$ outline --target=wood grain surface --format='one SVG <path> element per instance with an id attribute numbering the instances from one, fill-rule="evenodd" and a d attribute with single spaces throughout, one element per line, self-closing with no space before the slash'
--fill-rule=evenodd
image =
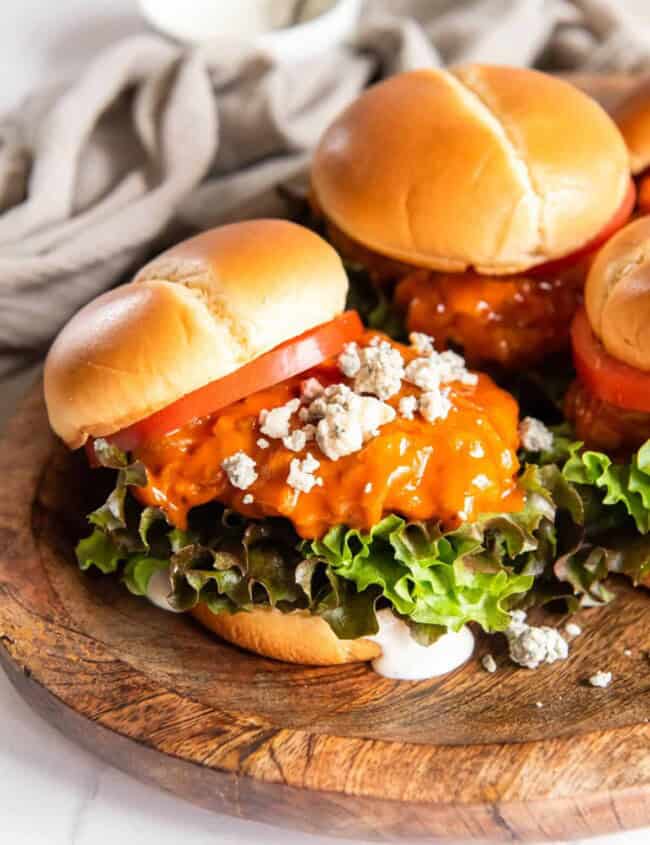
<path id="1" fill-rule="evenodd" d="M 71 549 L 80 529 L 79 515 L 94 504 L 96 482 L 77 455 L 69 455 L 50 435 L 39 389 L 35 390 L 11 424 L 0 455 L 0 661 L 25 699 L 59 729 L 116 766 L 202 806 L 227 813 L 315 832 L 380 839 L 417 837 L 513 841 L 578 837 L 650 824 L 650 600 L 650 594 L 616 582 L 617 601 L 604 610 L 583 611 L 577 619 L 585 631 L 573 644 L 570 660 L 531 672 L 507 664 L 503 642 L 489 644 L 500 666 L 496 674 L 485 673 L 478 660 L 487 643 L 480 641 L 476 658 L 446 678 L 416 683 L 399 683 L 378 677 L 365 665 L 319 668 L 288 666 L 239 651 L 204 632 L 190 619 L 165 613 L 128 594 L 112 578 L 83 576 L 76 567 Z M 597 669 L 612 670 L 615 680 L 609 689 L 593 689 L 584 680 Z"/>
<path id="2" fill-rule="evenodd" d="M 531 672 L 508 664 L 502 637 L 489 642 L 500 669 L 488 675 L 478 662 L 489 644 L 479 637 L 475 659 L 447 677 L 419 683 L 399 683 L 377 677 L 365 664 L 319 669 L 286 665 L 244 653 L 204 632 L 189 618 L 167 614 L 126 593 L 114 579 L 81 575 L 74 562 L 72 547 L 84 526 L 79 517 L 94 505 L 100 492 L 78 455 L 69 455 L 50 434 L 39 388 L 34 390 L 10 425 L 0 454 L 0 663 L 29 704 L 64 733 L 117 767 L 205 808 L 311 832 L 376 839 L 418 838 L 451 840 L 524 841 L 567 839 L 650 825 L 650 594 L 615 581 L 616 601 L 607 608 L 581 612 L 577 620 L 585 632 L 572 644 L 570 660 Z M 628 77 L 608 79 L 572 78 L 611 108 L 634 84 Z M 585 680 L 598 668 L 612 671 L 615 679 L 609 689 L 593 689 Z M 550 624 L 562 625 L 562 617 L 549 617 Z"/>

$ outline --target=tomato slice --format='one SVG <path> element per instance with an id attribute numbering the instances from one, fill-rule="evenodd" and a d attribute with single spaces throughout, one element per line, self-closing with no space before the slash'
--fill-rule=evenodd
<path id="1" fill-rule="evenodd" d="M 575 316 L 571 330 L 574 364 L 579 377 L 585 385 L 594 395 L 607 402 L 626 410 L 650 412 L 650 373 L 632 367 L 612 357 L 592 331 L 585 309 L 581 308 Z"/>
<path id="2" fill-rule="evenodd" d="M 634 183 L 631 179 L 628 190 L 622 203 L 618 210 L 607 225 L 592 239 L 579 249 L 566 256 L 536 266 L 527 271 L 527 274 L 548 276 L 557 275 L 575 264 L 580 260 L 596 250 L 627 222 L 631 215 L 636 201 L 636 189 Z"/>
<path id="3" fill-rule="evenodd" d="M 157 438 L 176 430 L 191 420 L 209 415 L 249 395 L 272 386 L 312 368 L 341 351 L 345 344 L 359 338 L 364 331 L 362 322 L 356 311 L 347 311 L 329 322 L 316 327 L 276 347 L 226 376 L 187 394 L 163 409 L 107 438 L 121 448 L 127 451 L 132 449 L 145 440 Z"/>

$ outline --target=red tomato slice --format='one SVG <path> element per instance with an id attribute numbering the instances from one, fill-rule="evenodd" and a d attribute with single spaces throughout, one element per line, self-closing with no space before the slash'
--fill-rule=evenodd
<path id="1" fill-rule="evenodd" d="M 632 367 L 612 357 L 592 331 L 585 309 L 581 308 L 575 316 L 571 330 L 574 364 L 579 377 L 585 385 L 595 396 L 620 408 L 628 410 L 650 412 L 650 373 Z"/>
<path id="2" fill-rule="evenodd" d="M 634 184 L 631 180 L 622 204 L 608 224 L 592 239 L 579 249 L 564 257 L 536 266 L 525 272 L 535 275 L 541 275 L 546 276 L 559 274 L 575 264 L 580 260 L 596 250 L 627 222 L 631 215 L 636 201 L 636 189 Z"/>
<path id="3" fill-rule="evenodd" d="M 359 338 L 364 331 L 363 325 L 356 311 L 347 311 L 329 322 L 316 327 L 278 346 L 224 377 L 187 394 L 168 406 L 140 421 L 112 435 L 108 439 L 124 450 L 131 450 L 144 440 L 157 438 L 178 429 L 191 420 L 209 415 L 249 395 L 272 386 L 312 368 L 341 351 L 345 344 Z"/>

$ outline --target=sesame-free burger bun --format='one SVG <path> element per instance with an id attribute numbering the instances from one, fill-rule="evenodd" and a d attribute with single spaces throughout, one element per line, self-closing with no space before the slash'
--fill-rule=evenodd
<path id="1" fill-rule="evenodd" d="M 629 150 L 631 169 L 634 174 L 639 173 L 650 165 L 650 78 L 643 83 L 615 109 L 613 116 L 621 132 Z"/>
<path id="2" fill-rule="evenodd" d="M 585 303 L 589 321 L 594 332 L 601 341 L 609 354 L 635 368 L 650 372 L 650 255 L 650 216 L 644 216 L 630 223 L 620 230 L 600 249 L 588 275 L 585 292 Z"/>
<path id="3" fill-rule="evenodd" d="M 131 282 L 91 301 L 68 322 L 52 346 L 45 365 L 45 396 L 50 422 L 56 433 L 73 449 L 83 445 L 88 437 L 106 436 L 152 414 L 190 392 L 228 374 L 281 343 L 335 317 L 343 310 L 347 291 L 347 277 L 337 253 L 321 238 L 303 227 L 281 220 L 256 220 L 216 228 L 175 246 L 146 265 Z"/>
<path id="4" fill-rule="evenodd" d="M 373 641 L 363 638 L 348 640 L 339 639 L 323 619 L 300 611 L 286 614 L 271 608 L 259 608 L 246 612 L 213 614 L 205 604 L 198 604 L 191 612 L 193 616 L 209 629 L 228 641 L 242 648 L 277 660 L 308 665 L 331 665 L 370 660 L 381 655 L 381 647 Z"/>
<path id="5" fill-rule="evenodd" d="M 470 65 L 444 70 L 418 70 L 398 75 L 368 89 L 342 113 L 326 131 L 316 151 L 312 171 L 312 188 L 316 204 L 333 224 L 351 238 L 374 251 L 411 264 L 446 271 L 462 271 L 470 266 L 489 274 L 512 273 L 569 254 L 589 242 L 611 220 L 623 202 L 629 183 L 628 153 L 619 131 L 600 106 L 570 84 L 541 73 L 520 68 Z"/>

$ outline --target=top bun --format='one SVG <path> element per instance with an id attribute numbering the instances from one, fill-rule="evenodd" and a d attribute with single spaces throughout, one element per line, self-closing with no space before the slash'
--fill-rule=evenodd
<path id="1" fill-rule="evenodd" d="M 641 173 L 650 163 L 650 79 L 638 88 L 615 109 L 613 116 L 623 136 L 629 150 L 631 169 L 634 174 Z"/>
<path id="2" fill-rule="evenodd" d="M 45 398 L 52 428 L 72 449 L 83 445 L 88 437 L 107 436 L 154 413 L 188 393 L 230 373 L 274 347 L 338 315 L 344 308 L 348 282 L 343 266 L 335 251 L 321 238 L 303 227 L 281 220 L 258 220 L 223 226 L 183 242 L 154 259 L 137 274 L 133 282 L 96 298 L 75 315 L 59 334 L 50 351 L 45 366 Z"/>
<path id="3" fill-rule="evenodd" d="M 331 221 L 347 235 L 375 251 L 415 265 L 446 271 L 462 271 L 471 266 L 484 273 L 513 273 L 566 255 L 588 243 L 611 219 L 623 202 L 629 183 L 628 155 L 620 132 L 598 104 L 570 84 L 541 73 L 517 68 L 470 65 L 450 70 L 420 70 L 402 74 L 372 87 L 351 104 L 326 131 L 315 154 L 311 178 L 316 202 Z"/>
<path id="4" fill-rule="evenodd" d="M 588 274 L 585 292 L 585 303 L 588 317 L 594 332 L 601 341 L 609 354 L 635 368 L 650 371 L 650 252 L 650 216 L 644 216 L 630 223 L 615 234 L 599 252 Z"/>

